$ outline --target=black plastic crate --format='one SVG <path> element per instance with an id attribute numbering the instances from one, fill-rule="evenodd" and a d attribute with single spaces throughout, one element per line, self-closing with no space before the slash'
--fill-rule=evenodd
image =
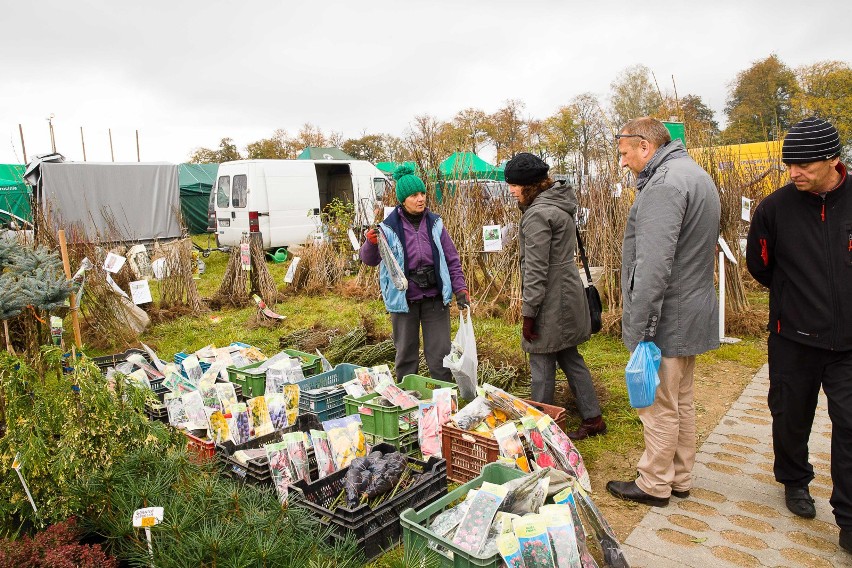
<path id="1" fill-rule="evenodd" d="M 446 460 L 439 458 L 429 458 L 426 462 L 408 457 L 409 467 L 418 473 L 419 477 L 413 485 L 371 509 L 368 504 L 362 504 L 351 510 L 344 504 L 332 511 L 328 508 L 337 498 L 343 488 L 347 467 L 313 483 L 297 482 L 292 486 L 291 501 L 293 505 L 302 506 L 313 512 L 324 526 L 330 528 L 330 541 L 353 534 L 360 548 L 369 560 L 398 543 L 401 536 L 399 516 L 406 508 L 419 508 L 447 494 Z M 397 451 L 391 444 L 380 444 L 372 449 L 387 453 Z"/>
<path id="2" fill-rule="evenodd" d="M 222 454 L 226 456 L 231 456 L 235 451 L 260 448 L 264 445 L 281 441 L 284 434 L 297 431 L 302 432 L 307 432 L 311 429 L 322 430 L 321 424 L 319 423 L 314 415 L 306 414 L 298 416 L 294 425 L 248 441 L 242 444 L 237 445 L 229 441 L 216 445 L 216 450 L 217 454 Z"/>
<path id="3" fill-rule="evenodd" d="M 234 479 L 244 481 L 256 485 L 265 485 L 272 486 L 272 480 L 268 465 L 268 458 L 264 456 L 251 459 L 244 464 L 239 462 L 231 456 L 218 455 L 227 475 Z M 309 474 L 311 479 L 317 479 L 318 469 L 313 449 L 308 449 L 307 454 L 309 465 Z"/>

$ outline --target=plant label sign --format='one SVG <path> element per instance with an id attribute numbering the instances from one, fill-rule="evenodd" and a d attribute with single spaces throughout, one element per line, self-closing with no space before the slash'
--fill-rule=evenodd
<path id="1" fill-rule="evenodd" d="M 250 248 L 249 243 L 240 243 L 240 261 L 242 270 L 247 271 L 251 271 L 251 261 Z"/>
<path id="2" fill-rule="evenodd" d="M 745 197 L 741 197 L 741 216 L 742 220 L 746 222 L 750 222 L 752 201 L 751 199 Z"/>
<path id="3" fill-rule="evenodd" d="M 350 227 L 347 232 L 351 245 L 352 243 L 353 250 L 359 250 L 360 246 L 354 232 Z"/>
<path id="4" fill-rule="evenodd" d="M 137 528 L 146 528 L 159 524 L 163 519 L 164 507 L 147 507 L 135 511 L 133 515 L 133 526 Z"/>
<path id="5" fill-rule="evenodd" d="M 110 252 L 107 256 L 104 262 L 103 269 L 107 271 L 107 272 L 116 273 L 121 269 L 126 261 L 126 257 Z"/>
<path id="6" fill-rule="evenodd" d="M 301 257 L 294 257 L 285 275 L 284 280 L 285 283 L 290 284 L 292 283 Z"/>
<path id="7" fill-rule="evenodd" d="M 130 290 L 133 303 L 138 305 L 152 302 L 152 297 L 148 281 L 147 280 L 131 281 L 130 284 Z"/>
<path id="8" fill-rule="evenodd" d="M 503 250 L 501 229 L 500 225 L 488 225 L 483 227 L 483 232 L 484 252 L 497 252 Z"/>

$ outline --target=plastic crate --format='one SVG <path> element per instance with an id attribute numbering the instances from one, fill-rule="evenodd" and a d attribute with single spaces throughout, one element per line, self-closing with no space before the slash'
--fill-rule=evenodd
<path id="1" fill-rule="evenodd" d="M 264 362 L 259 362 L 239 368 L 233 367 L 227 367 L 229 380 L 234 383 L 242 386 L 244 394 L 248 398 L 264 395 L 266 384 L 266 376 L 265 372 L 261 374 L 254 374 L 246 371 L 259 367 Z M 302 362 L 301 366 L 302 372 L 306 377 L 313 376 L 321 370 L 321 359 L 317 356 L 295 350 L 285 349 L 281 351 L 286 353 L 291 357 L 298 357 Z"/>
<path id="2" fill-rule="evenodd" d="M 377 392 L 356 398 L 348 395 L 343 398 L 346 408 L 346 415 L 360 414 L 364 432 L 388 439 L 398 438 L 412 429 L 417 432 L 417 407 L 403 410 L 400 406 L 387 407 L 375 403 L 371 400 L 379 396 Z M 397 383 L 398 388 L 408 391 L 416 391 L 420 394 L 422 399 L 431 399 L 432 391 L 438 388 L 457 388 L 456 384 L 412 374 L 404 377 L 401 383 Z"/>
<path id="3" fill-rule="evenodd" d="M 248 441 L 242 444 L 237 445 L 232 442 L 228 441 L 216 445 L 215 449 L 217 453 L 227 456 L 231 456 L 237 451 L 258 448 L 266 444 L 280 441 L 284 434 L 297 431 L 302 432 L 306 432 L 312 429 L 320 430 L 323 428 L 314 415 L 299 415 L 294 425 Z"/>
<path id="4" fill-rule="evenodd" d="M 400 519 L 403 535 L 403 544 L 406 550 L 418 551 L 427 550 L 428 545 L 434 545 L 441 558 L 441 568 L 464 568 L 477 567 L 500 568 L 504 564 L 499 554 L 487 557 L 472 554 L 459 548 L 449 539 L 437 535 L 428 528 L 434 517 L 456 503 L 464 499 L 470 490 L 480 488 L 484 482 L 502 484 L 525 475 L 519 470 L 506 467 L 500 464 L 488 464 L 483 468 L 481 475 L 457 488 L 446 495 L 418 510 L 416 505 L 401 512 Z"/>
<path id="5" fill-rule="evenodd" d="M 332 511 L 326 508 L 335 501 L 342 490 L 347 467 L 313 483 L 297 482 L 292 487 L 291 499 L 292 506 L 302 506 L 313 512 L 319 519 L 321 524 L 329 529 L 329 541 L 333 542 L 352 534 L 367 560 L 374 558 L 399 542 L 401 534 L 399 516 L 404 509 L 421 507 L 445 495 L 447 491 L 445 460 L 431 457 L 427 462 L 409 458 L 409 463 L 422 472 L 419 479 L 411 486 L 384 501 L 371 510 L 367 503 L 350 509 L 344 504 Z M 391 445 L 382 444 L 374 448 L 386 452 L 396 451 Z"/>
<path id="6" fill-rule="evenodd" d="M 296 383 L 300 390 L 300 396 L 299 405 L 301 410 L 316 413 L 335 407 L 342 406 L 345 392 L 340 385 L 355 378 L 354 370 L 360 366 L 352 364 L 342 363 L 330 371 L 319 373 Z"/>
<path id="7" fill-rule="evenodd" d="M 104 374 L 110 368 L 127 361 L 130 356 L 136 354 L 140 355 L 149 363 L 151 363 L 151 359 L 149 355 L 146 351 L 141 349 L 132 348 L 120 353 L 92 358 L 92 360 Z"/>
<path id="8" fill-rule="evenodd" d="M 341 403 L 339 406 L 328 408 L 322 411 L 314 412 L 305 411 L 300 408 L 300 412 L 301 414 L 314 416 L 319 422 L 323 422 L 334 419 L 346 416 L 346 407 Z"/>
<path id="9" fill-rule="evenodd" d="M 268 459 L 264 456 L 251 459 L 244 463 L 242 463 L 230 456 L 224 456 L 220 454 L 219 457 L 225 467 L 224 472 L 233 479 L 240 481 L 244 481 L 253 485 L 262 486 L 267 485 L 272 487 L 272 478 L 269 470 Z M 316 480 L 318 475 L 318 469 L 313 448 L 307 450 L 307 454 L 309 465 L 309 475 L 312 480 Z"/>
<path id="10" fill-rule="evenodd" d="M 187 443 L 187 450 L 199 460 L 205 460 L 212 459 L 215 455 L 215 445 L 212 440 L 208 441 L 197 436 L 186 430 L 181 430 L 188 440 Z"/>
<path id="11" fill-rule="evenodd" d="M 447 422 L 442 428 L 442 455 L 447 458 L 448 479 L 454 482 L 463 483 L 473 479 L 479 475 L 485 465 L 496 461 L 499 456 L 499 447 L 496 439 L 473 432 L 460 429 Z M 540 403 L 525 399 L 526 402 L 550 416 L 564 432 L 567 427 L 567 413 L 564 408 Z"/>
<path id="12" fill-rule="evenodd" d="M 396 438 L 384 438 L 367 433 L 365 433 L 365 440 L 369 445 L 374 446 L 381 444 L 388 444 L 396 448 L 397 450 L 409 455 L 414 455 L 419 454 L 419 445 L 418 432 L 416 429 Z"/>

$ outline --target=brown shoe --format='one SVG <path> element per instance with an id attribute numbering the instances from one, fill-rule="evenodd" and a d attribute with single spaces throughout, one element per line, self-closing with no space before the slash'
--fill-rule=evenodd
<path id="1" fill-rule="evenodd" d="M 607 426 L 600 415 L 596 417 L 584 420 L 582 422 L 576 431 L 568 432 L 566 433 L 569 438 L 573 440 L 582 440 L 592 436 L 604 434 L 607 432 Z"/>

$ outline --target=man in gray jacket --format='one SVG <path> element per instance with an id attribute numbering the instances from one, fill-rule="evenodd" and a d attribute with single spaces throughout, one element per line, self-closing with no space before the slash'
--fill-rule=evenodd
<path id="1" fill-rule="evenodd" d="M 718 239 L 721 209 L 719 196 L 711 177 L 688 155 L 681 141 L 673 141 L 666 127 L 656 119 L 643 117 L 629 121 L 617 136 L 621 167 L 629 168 L 637 177 L 637 194 L 629 213 L 623 244 L 621 277 L 623 301 L 622 331 L 624 343 L 632 352 L 641 341 L 652 341 L 661 349 L 660 382 L 653 405 L 637 410 L 644 426 L 645 450 L 637 466 L 639 477 L 634 481 L 609 481 L 606 489 L 617 497 L 654 506 L 667 506 L 671 494 L 681 498 L 687 497 L 691 488 L 696 442 L 695 414 L 693 400 L 693 376 L 696 356 L 719 346 L 718 305 L 714 286 L 715 248 Z"/>

